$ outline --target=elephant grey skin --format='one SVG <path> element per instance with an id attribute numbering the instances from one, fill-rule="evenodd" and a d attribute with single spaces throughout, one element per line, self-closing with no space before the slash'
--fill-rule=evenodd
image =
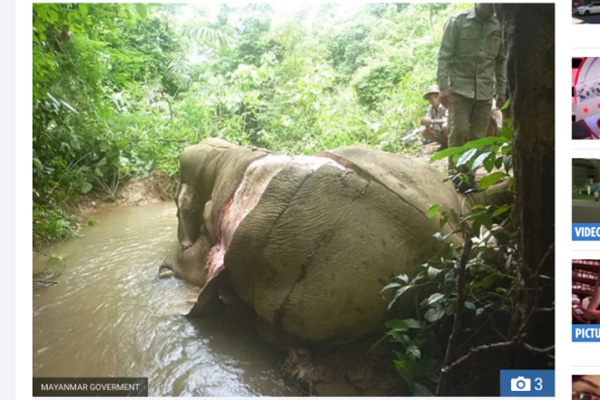
<path id="1" fill-rule="evenodd" d="M 428 218 L 427 211 L 432 204 L 442 204 L 442 210 L 451 209 L 461 214 L 473 202 L 455 191 L 451 183 L 444 183 L 440 172 L 431 167 L 400 155 L 359 147 L 347 147 L 311 156 L 288 157 L 275 155 L 265 150 L 238 146 L 212 138 L 185 149 L 180 160 L 181 181 L 177 192 L 179 253 L 164 262 L 160 270 L 172 270 L 175 275 L 203 288 L 189 315 L 201 315 L 217 308 L 219 282 L 226 279 L 240 299 L 254 310 L 261 333 L 267 338 L 291 343 L 342 342 L 355 340 L 381 326 L 389 299 L 382 298 L 380 290 L 392 277 L 401 274 L 413 275 L 419 265 L 435 255 L 442 244 L 433 235 L 440 230 L 438 217 Z M 448 234 L 453 228 L 447 224 L 441 233 Z"/>

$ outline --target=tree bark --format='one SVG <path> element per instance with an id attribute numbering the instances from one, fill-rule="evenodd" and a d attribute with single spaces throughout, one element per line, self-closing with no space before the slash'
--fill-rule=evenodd
<path id="1" fill-rule="evenodd" d="M 511 90 L 511 104 L 513 119 L 513 149 L 516 201 L 515 217 L 518 228 L 518 248 L 523 286 L 520 311 L 513 319 L 515 323 L 513 334 L 520 330 L 526 334 L 524 342 L 537 348 L 547 348 L 554 345 L 554 311 L 548 312 L 554 308 L 554 220 L 555 204 L 554 199 L 555 151 L 554 134 L 555 97 L 554 90 L 555 83 L 554 18 L 554 4 L 502 4 L 497 7 L 504 29 L 507 44 L 508 60 L 508 79 Z M 520 351 L 511 361 L 523 369 L 529 364 L 538 364 L 541 360 Z M 535 368 L 544 368 L 542 364 Z"/>
<path id="2" fill-rule="evenodd" d="M 516 245 L 518 265 L 521 277 L 521 281 L 513 297 L 517 301 L 510 317 L 511 324 L 505 333 L 505 340 L 472 348 L 451 365 L 446 365 L 442 375 L 445 379 L 462 384 L 440 386 L 437 395 L 462 396 L 466 395 L 499 396 L 499 369 L 552 369 L 555 336 L 554 331 L 554 215 L 555 210 L 554 193 L 555 158 L 554 153 L 554 117 L 555 113 L 554 98 L 554 4 L 497 4 L 496 11 L 502 23 L 508 58 L 507 63 L 508 88 L 510 92 L 513 127 L 513 164 L 515 188 L 515 208 L 513 216 L 518 235 Z"/>

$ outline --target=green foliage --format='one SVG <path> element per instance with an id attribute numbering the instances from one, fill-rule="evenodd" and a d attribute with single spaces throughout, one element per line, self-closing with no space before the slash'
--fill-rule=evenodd
<path id="1" fill-rule="evenodd" d="M 435 79 L 437 48 L 445 19 L 469 4 L 367 4 L 354 7 L 340 4 L 307 5 L 284 17 L 275 5 L 259 4 L 205 6 L 170 4 L 113 4 L 109 3 L 55 4 L 33 4 L 33 199 L 39 222 L 46 218 L 59 224 L 34 223 L 35 236 L 49 240 L 70 234 L 76 228 L 67 211 L 82 196 L 96 191 L 111 201 L 122 182 L 133 176 L 147 176 L 158 170 L 176 175 L 178 156 L 184 147 L 212 135 L 240 144 L 250 144 L 285 153 L 307 153 L 348 145 L 367 145 L 390 151 L 403 150 L 402 137 L 418 127 L 418 118 L 424 115 L 427 104 L 421 94 Z"/>
<path id="2" fill-rule="evenodd" d="M 491 337 L 506 334 L 507 326 L 501 322 L 506 321 L 513 305 L 510 293 L 520 280 L 517 266 L 513 263 L 515 230 L 512 220 L 512 200 L 502 204 L 474 204 L 465 215 L 458 215 L 453 211 L 442 211 L 442 204 L 432 204 L 427 214 L 430 219 L 439 215 L 440 229 L 448 225 L 453 230 L 445 235 L 439 232 L 435 236 L 443 245 L 437 255 L 419 267 L 418 273 L 412 278 L 405 275 L 396 276 L 381 292 L 393 292 L 389 306 L 392 311 L 397 303 L 410 301 L 412 292 L 429 293 L 415 308 L 417 319 L 405 320 L 393 319 L 386 324 L 387 330 L 382 340 L 388 340 L 396 346 L 394 362 L 400 376 L 409 386 L 415 395 L 425 388 L 434 386 L 441 373 L 441 366 L 450 364 L 458 358 L 455 348 L 460 347 L 463 353 L 473 346 L 482 344 Z M 479 182 L 479 190 L 485 190 L 502 179 L 508 179 L 506 187 L 497 187 L 491 195 L 512 192 L 512 124 L 508 119 L 499 137 L 489 137 L 470 142 L 459 148 L 449 148 L 434 155 L 431 161 L 451 156 L 457 167 L 465 167 L 467 172 L 451 174 L 448 179 L 454 179 L 473 174 L 476 169 L 483 167 L 487 173 Z M 451 321 L 464 331 L 448 333 Z M 449 336 L 460 344 L 452 343 L 448 340 Z M 452 354 L 453 359 L 448 359 L 448 354 Z"/>
<path id="3" fill-rule="evenodd" d="M 54 240 L 78 237 L 77 231 L 78 225 L 74 216 L 70 215 L 61 209 L 59 208 L 52 210 L 40 207 L 34 203 L 33 214 L 34 235 L 42 235 L 40 239 L 46 239 L 50 238 Z"/>
<path id="4" fill-rule="evenodd" d="M 383 65 L 379 65 L 372 67 L 366 72 L 364 76 L 359 77 L 353 85 L 357 98 L 359 104 L 371 109 L 377 105 L 383 97 L 389 96 L 389 92 L 396 86 L 408 71 L 408 67 L 404 66 L 404 68 L 395 64 L 390 63 Z"/>
<path id="5" fill-rule="evenodd" d="M 434 336 L 433 331 L 426 329 L 420 321 L 413 319 L 393 319 L 386 323 L 387 332 L 384 338 L 388 340 L 401 350 L 394 351 L 395 356 L 394 365 L 397 372 L 408 385 L 412 393 L 416 396 L 431 396 L 433 395 L 427 387 L 419 382 L 431 376 L 436 365 L 436 361 L 440 356 L 440 350 Z"/>
<path id="6" fill-rule="evenodd" d="M 512 169 L 512 120 L 508 118 L 504 122 L 504 127 L 500 129 L 498 137 L 486 137 L 469 142 L 460 147 L 454 147 L 448 148 L 439 152 L 432 157 L 431 161 L 439 160 L 447 157 L 451 157 L 457 170 L 448 177 L 455 182 L 460 181 L 468 181 L 470 178 L 469 174 L 463 171 L 473 171 L 482 166 L 488 174 L 478 182 L 478 190 L 482 191 L 487 189 L 491 186 L 506 178 L 511 182 L 510 173 Z"/>
<path id="7" fill-rule="evenodd" d="M 366 65 L 366 59 L 372 49 L 369 45 L 369 33 L 372 24 L 353 21 L 345 26 L 343 30 L 333 35 L 328 43 L 331 65 L 340 71 L 340 80 L 345 81 L 349 80 L 355 71 L 359 68 Z"/>
<path id="8" fill-rule="evenodd" d="M 165 74 L 170 53 L 177 52 L 180 48 L 166 24 L 158 19 L 149 16 L 156 6 L 141 4 L 33 4 L 33 167 L 34 237 L 48 240 L 72 236 L 77 226 L 66 210 L 81 195 L 85 195 L 94 189 L 104 191 L 112 199 L 120 182 L 134 174 L 147 174 L 154 165 L 155 151 L 147 148 L 147 154 L 140 155 L 139 139 L 148 140 L 145 135 L 165 125 L 164 113 L 174 85 Z M 154 142 L 153 147 L 160 148 L 159 155 L 164 147 Z M 149 130 L 141 134 L 140 125 Z M 173 161 L 170 169 L 175 170 Z"/>

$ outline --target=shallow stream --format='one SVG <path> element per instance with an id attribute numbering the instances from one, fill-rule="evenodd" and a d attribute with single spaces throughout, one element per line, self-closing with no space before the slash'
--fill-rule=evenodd
<path id="1" fill-rule="evenodd" d="M 289 396 L 300 394 L 284 384 L 279 365 L 281 354 L 264 342 L 255 331 L 252 317 L 229 311 L 214 317 L 192 320 L 180 315 L 188 309 L 199 289 L 176 279 L 157 280 L 157 270 L 161 259 L 177 248 L 175 206 L 171 201 L 138 207 L 107 207 L 94 216 L 96 224 L 82 229 L 82 236 L 43 250 L 47 255 L 35 252 L 33 259 L 35 277 L 33 295 L 33 377 L 149 377 L 149 396 Z"/>

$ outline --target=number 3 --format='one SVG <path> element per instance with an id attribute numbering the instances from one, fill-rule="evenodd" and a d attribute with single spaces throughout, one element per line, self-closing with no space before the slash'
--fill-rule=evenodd
<path id="1" fill-rule="evenodd" d="M 540 377 L 534 379 L 534 380 L 536 384 L 537 385 L 533 388 L 537 391 L 541 391 L 543 387 L 542 384 L 543 381 L 542 378 L 538 378 Z"/>

